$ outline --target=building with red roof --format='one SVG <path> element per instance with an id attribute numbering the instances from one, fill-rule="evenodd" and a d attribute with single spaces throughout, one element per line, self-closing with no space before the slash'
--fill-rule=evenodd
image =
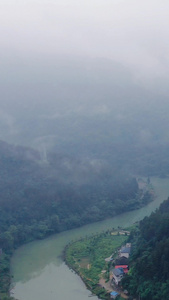
<path id="1" fill-rule="evenodd" d="M 117 265 L 116 264 L 115 269 L 122 268 L 124 272 L 124 273 L 128 273 L 129 269 L 128 271 L 128 265 Z"/>

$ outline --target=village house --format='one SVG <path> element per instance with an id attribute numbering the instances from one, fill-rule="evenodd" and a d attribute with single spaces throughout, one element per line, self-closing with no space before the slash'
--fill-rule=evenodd
<path id="1" fill-rule="evenodd" d="M 113 280 L 116 284 L 117 286 L 123 277 L 124 275 L 124 273 L 123 268 L 114 268 L 112 271 Z"/>
<path id="2" fill-rule="evenodd" d="M 125 274 L 127 274 L 129 270 L 128 269 L 128 265 L 116 265 L 115 268 L 116 269 L 122 268 Z"/>
<path id="3" fill-rule="evenodd" d="M 122 247 L 121 248 L 119 251 L 119 256 L 116 260 L 115 268 L 112 271 L 112 279 L 115 284 L 118 285 L 121 280 L 126 273 L 128 273 L 128 260 L 131 250 L 131 243 L 126 243 L 126 245 Z"/>
<path id="4" fill-rule="evenodd" d="M 124 257 L 118 257 L 115 261 L 115 265 L 128 265 L 129 261 L 128 258 Z"/>
<path id="5" fill-rule="evenodd" d="M 131 251 L 131 243 L 126 243 L 126 246 L 122 247 L 119 252 L 119 257 L 124 257 L 129 258 Z"/>

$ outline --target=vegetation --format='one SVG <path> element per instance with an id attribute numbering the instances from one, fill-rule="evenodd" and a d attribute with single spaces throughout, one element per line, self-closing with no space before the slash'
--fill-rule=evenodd
<path id="1" fill-rule="evenodd" d="M 168 299 L 169 291 L 169 260 L 168 262 L 169 252 L 169 199 L 161 204 L 160 208 L 149 217 L 144 218 L 140 223 L 139 227 L 133 231 L 131 235 L 132 243 L 134 247 L 133 252 L 131 258 L 131 267 L 128 276 L 124 278 L 123 285 L 129 292 L 134 298 L 137 297 L 137 299 L 146 300 L 164 300 Z"/>
<path id="2" fill-rule="evenodd" d="M 0 289 L 1 293 L 0 295 L 0 299 L 4 299 L 3 297 L 8 289 L 9 288 L 10 280 L 9 272 L 10 268 L 10 256 L 3 253 L 3 254 L 0 255 Z"/>
<path id="3" fill-rule="evenodd" d="M 109 280 L 109 270 L 110 262 L 106 262 L 104 259 L 110 257 L 113 253 L 116 257 L 116 252 L 119 247 L 127 240 L 127 236 L 121 235 L 112 235 L 111 231 L 107 231 L 107 232 L 90 237 L 86 237 L 86 238 L 79 241 L 74 242 L 66 247 L 65 252 L 65 259 L 67 264 L 80 275 L 88 288 L 95 294 L 99 296 L 99 298 L 107 299 L 108 297 L 106 290 L 99 285 L 99 279 L 104 275 L 105 279 Z"/>
<path id="4" fill-rule="evenodd" d="M 50 234 L 59 232 L 116 215 L 123 212 L 139 208 L 152 200 L 152 196 L 148 190 L 143 193 L 139 188 L 136 178 L 120 170 L 116 171 L 110 165 L 105 166 L 101 161 L 96 160 L 92 163 L 72 158 L 62 156 L 50 155 L 47 161 L 43 161 L 38 152 L 29 148 L 8 145 L 8 144 L 0 141 L 0 247 L 5 255 L 1 257 L 0 271 L 4 279 L 1 281 L 0 292 L 8 292 L 10 280 L 9 271 L 9 267 L 3 267 L 7 257 L 11 256 L 13 250 L 22 244 L 37 239 L 41 239 L 50 235 Z"/>

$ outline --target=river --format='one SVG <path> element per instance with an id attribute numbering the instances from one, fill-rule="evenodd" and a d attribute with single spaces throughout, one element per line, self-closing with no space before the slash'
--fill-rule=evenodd
<path id="1" fill-rule="evenodd" d="M 144 217 L 148 215 L 157 208 L 162 201 L 168 198 L 169 194 L 169 179 L 152 178 L 151 181 L 155 189 L 156 196 L 155 200 L 144 207 L 138 210 L 125 213 L 111 219 L 91 224 L 75 229 L 51 236 L 51 237 L 41 241 L 37 241 L 24 245 L 17 250 L 14 254 L 11 261 L 11 270 L 13 277 L 12 286 L 13 286 L 11 294 L 12 295 L 19 300 L 61 300 L 65 299 L 74 300 L 87 300 L 91 293 L 86 288 L 84 284 L 78 276 L 68 268 L 62 260 L 61 255 L 64 248 L 69 241 L 77 239 L 83 236 L 98 232 L 115 227 L 120 226 L 124 227 L 142 219 Z M 94 296 L 91 298 L 95 300 L 99 298 Z"/>

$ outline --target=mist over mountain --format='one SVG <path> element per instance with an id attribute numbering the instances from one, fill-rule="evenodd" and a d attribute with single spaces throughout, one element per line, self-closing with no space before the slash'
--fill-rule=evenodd
<path id="1" fill-rule="evenodd" d="M 1 139 L 16 144 L 28 146 L 39 151 L 42 160 L 49 160 L 50 153 L 68 156 L 82 160 L 100 160 L 106 164 L 111 161 L 112 168 L 128 169 L 132 174 L 153 175 L 168 175 L 168 154 L 169 144 L 168 133 L 166 129 L 169 125 L 168 114 L 168 106 L 166 90 L 162 92 L 158 86 L 149 88 L 141 86 L 128 69 L 119 64 L 103 59 L 87 60 L 73 59 L 62 59 L 56 63 L 49 60 L 43 63 L 40 59 L 33 63 L 16 60 L 15 65 L 8 67 L 1 83 L 2 97 L 4 101 L 0 103 L 1 125 Z M 6 88 L 10 82 L 10 89 Z"/>
<path id="2" fill-rule="evenodd" d="M 127 211 L 142 207 L 152 200 L 152 195 L 139 191 L 138 178 L 142 176 L 149 177 L 154 176 L 169 177 L 169 121 L 168 114 L 169 108 L 168 97 L 169 93 L 168 80 L 169 55 L 168 32 L 169 26 L 168 15 L 169 5 L 168 1 L 145 1 L 123 0 L 119 1 L 101 0 L 86 1 L 80 0 L 33 0 L 1 0 L 0 7 L 0 140 L 0 246 L 4 252 L 0 269 L 3 278 L 0 282 L 0 292 L 5 297 L 10 285 L 9 266 L 9 258 L 16 247 L 31 240 L 43 238 L 51 234 L 96 221 Z"/>
<path id="3" fill-rule="evenodd" d="M 87 1 L 65 0 L 35 1 L 29 0 L 13 2 L 12 0 L 2 1 L 0 5 L 1 11 L 0 25 L 1 42 L 0 52 L 1 62 L 0 75 L 1 79 L 0 84 L 1 93 L 0 106 L 0 139 L 16 144 L 30 146 L 39 150 L 45 156 L 50 150 L 63 153 L 73 153 L 89 156 L 96 152 L 100 155 L 107 155 L 99 148 L 105 143 L 106 148 L 111 148 L 111 143 L 124 143 L 123 147 L 127 148 L 128 144 L 136 146 L 151 144 L 159 147 L 168 143 L 168 134 L 165 129 L 168 125 L 168 78 L 169 46 L 166 38 L 168 34 L 168 13 L 169 5 L 167 1 L 140 1 L 136 3 L 134 0 L 122 1 L 99 0 Z M 106 136 L 109 142 L 107 146 Z"/>
<path id="4" fill-rule="evenodd" d="M 104 161 L 95 159 L 91 160 L 75 158 L 70 156 L 59 156 L 54 153 L 49 155 L 48 161 L 42 160 L 38 152 L 29 148 L 10 145 L 4 142 L 0 142 L 0 212 L 1 216 L 0 223 L 0 246 L 9 254 L 16 247 L 23 243 L 36 238 L 42 238 L 54 232 L 58 232 L 115 215 L 122 212 L 138 208 L 152 200 L 150 193 L 143 193 L 139 190 L 137 181 L 134 177 L 119 170 L 114 173 L 114 168 Z"/>

